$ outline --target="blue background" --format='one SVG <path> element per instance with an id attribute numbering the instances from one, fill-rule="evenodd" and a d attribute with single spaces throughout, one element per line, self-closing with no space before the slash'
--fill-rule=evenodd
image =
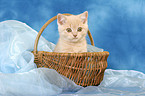
<path id="1" fill-rule="evenodd" d="M 126 69 L 131 70 L 135 70 L 140 71 L 145 73 L 145 0 L 0 0 L 0 21 L 11 20 L 18 20 L 27 24 L 31 27 L 37 31 L 39 31 L 45 22 L 51 18 L 59 13 L 64 13 L 79 14 L 87 10 L 89 13 L 88 21 L 89 27 L 90 30 L 94 39 L 95 45 L 96 46 L 104 49 L 105 50 L 110 52 L 110 55 L 108 59 L 108 68 L 126 70 Z M 56 43 L 59 37 L 57 29 L 57 26 L 56 21 L 49 25 L 43 33 L 42 35 L 49 41 Z"/>

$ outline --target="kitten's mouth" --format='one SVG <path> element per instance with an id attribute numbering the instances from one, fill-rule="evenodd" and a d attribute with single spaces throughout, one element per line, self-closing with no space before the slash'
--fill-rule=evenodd
<path id="1" fill-rule="evenodd" d="M 79 39 L 76 37 L 72 38 L 75 39 Z"/>

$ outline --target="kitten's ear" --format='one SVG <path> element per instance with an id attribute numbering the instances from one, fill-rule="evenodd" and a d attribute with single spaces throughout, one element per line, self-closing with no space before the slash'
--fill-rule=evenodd
<path id="1" fill-rule="evenodd" d="M 81 17 L 83 23 L 84 25 L 87 21 L 88 15 L 88 11 L 83 12 L 85 13 L 80 14 L 80 19 Z"/>
<path id="2" fill-rule="evenodd" d="M 65 24 L 66 22 L 66 17 L 62 14 L 58 13 L 57 18 L 57 22 L 61 25 Z"/>

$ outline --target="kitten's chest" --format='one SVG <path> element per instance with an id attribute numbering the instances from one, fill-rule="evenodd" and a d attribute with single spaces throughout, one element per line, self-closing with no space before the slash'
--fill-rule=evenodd
<path id="1" fill-rule="evenodd" d="M 68 52 L 76 53 L 85 52 L 87 51 L 86 48 L 87 50 L 86 45 L 87 44 L 81 44 L 79 45 L 69 45 L 64 47 L 63 49 L 67 51 Z"/>
<path id="2" fill-rule="evenodd" d="M 67 43 L 66 45 L 66 43 L 62 43 L 61 46 L 61 48 L 60 48 L 62 52 L 74 53 L 87 52 L 87 43 L 85 41 L 80 43 L 75 44 L 71 44 Z"/>

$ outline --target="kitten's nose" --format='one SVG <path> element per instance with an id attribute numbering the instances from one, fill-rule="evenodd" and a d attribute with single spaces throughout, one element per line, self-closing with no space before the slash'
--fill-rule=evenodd
<path id="1" fill-rule="evenodd" d="M 73 35 L 75 37 L 78 35 Z"/>

